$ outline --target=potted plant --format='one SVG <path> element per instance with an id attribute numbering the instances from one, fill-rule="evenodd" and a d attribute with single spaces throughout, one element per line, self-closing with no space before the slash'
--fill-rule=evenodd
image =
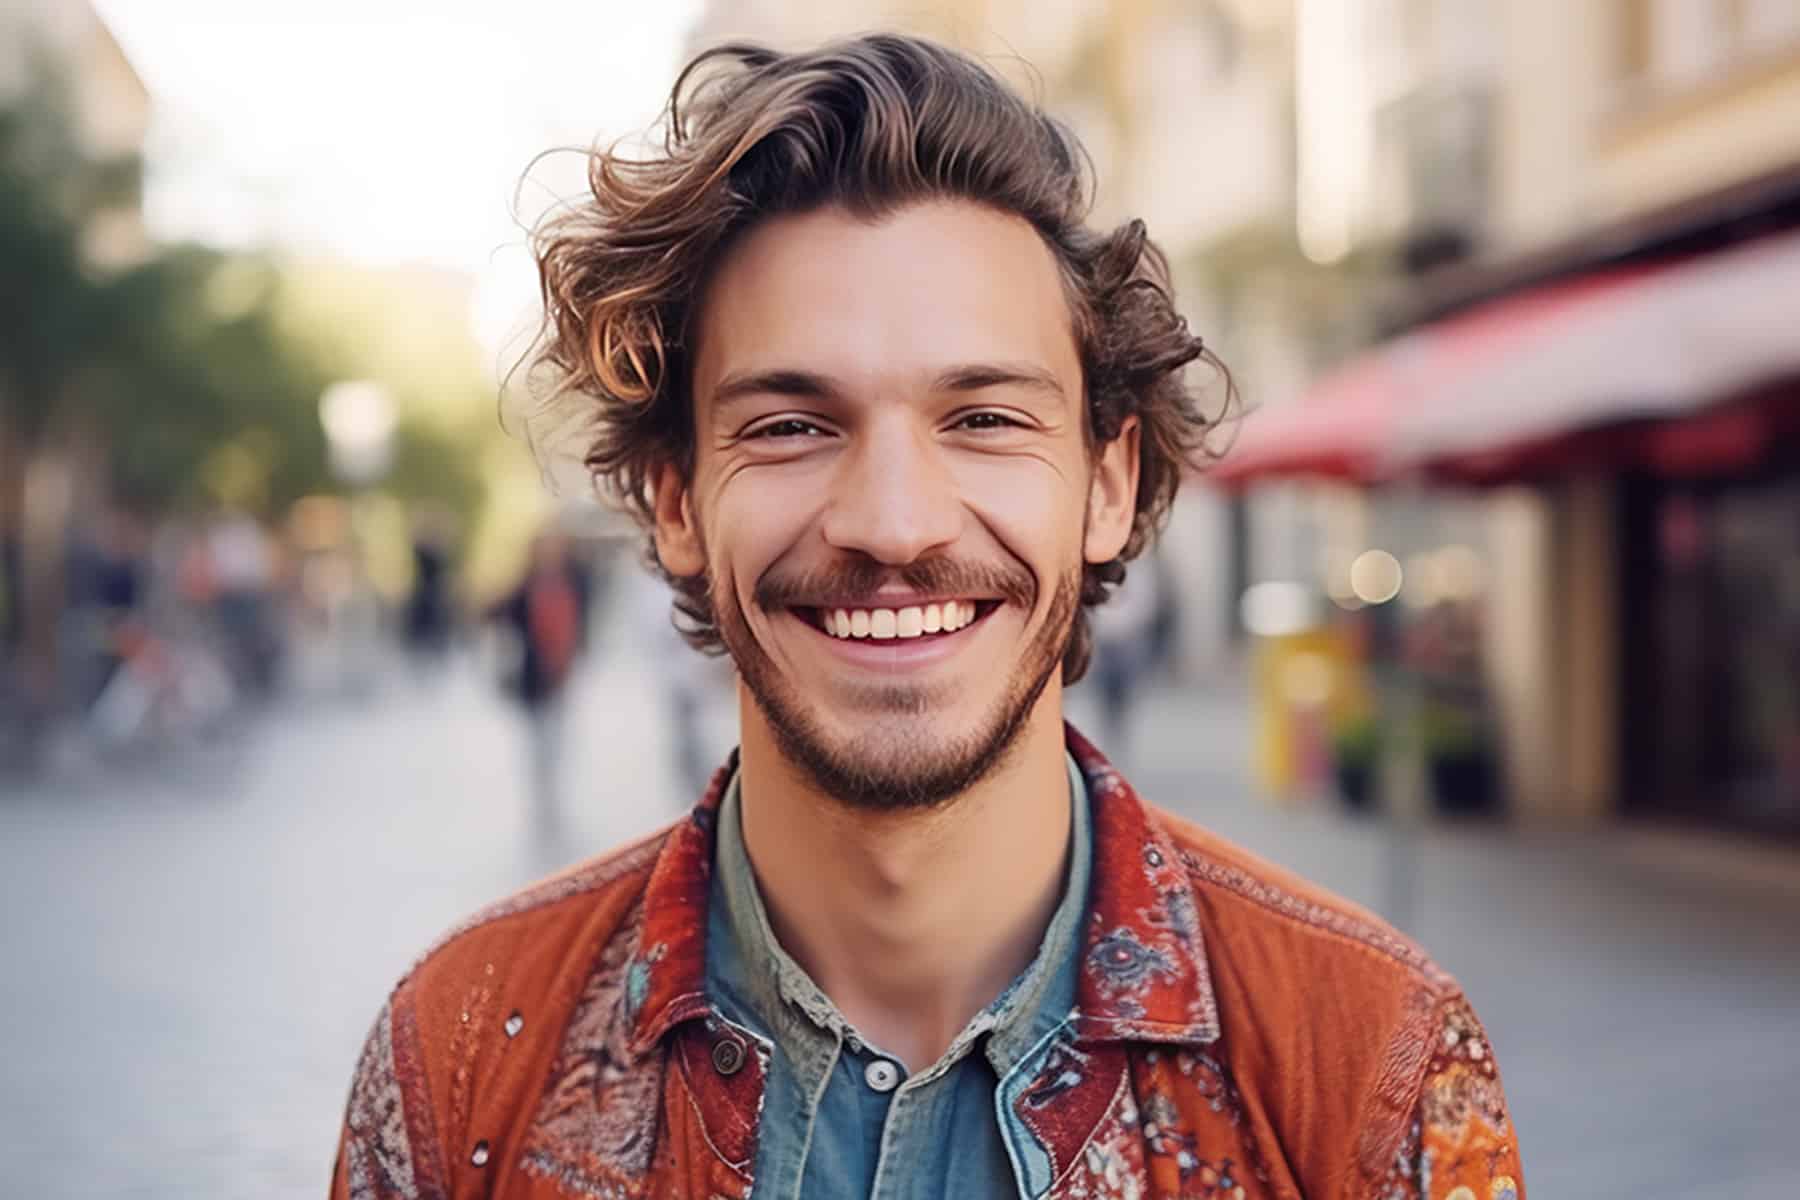
<path id="1" fill-rule="evenodd" d="M 1421 713 L 1421 742 L 1435 808 L 1443 816 L 1465 816 L 1493 813 L 1498 801 L 1498 769 L 1487 719 L 1478 708 L 1441 699 L 1426 702 Z"/>
<path id="2" fill-rule="evenodd" d="M 1338 792 L 1346 807 L 1356 813 L 1370 812 L 1377 806 L 1379 771 L 1384 739 L 1381 724 L 1373 714 L 1364 712 L 1340 722 L 1333 732 L 1333 773 Z"/>

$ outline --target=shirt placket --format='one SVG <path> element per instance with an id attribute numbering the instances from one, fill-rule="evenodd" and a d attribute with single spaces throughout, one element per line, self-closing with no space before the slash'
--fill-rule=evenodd
<path id="1" fill-rule="evenodd" d="M 918 1130 L 932 1128 L 932 1107 L 947 1102 L 951 1089 L 951 1076 L 973 1051 L 978 1039 L 992 1027 L 992 1016 L 984 1014 L 963 1031 L 941 1059 L 924 1073 L 907 1077 L 898 1062 L 869 1047 L 870 1068 L 883 1062 L 900 1074 L 884 1124 L 869 1200 L 898 1200 L 911 1194 L 918 1173 L 907 1168 L 917 1156 L 934 1154 L 934 1148 L 919 1144 Z M 873 1088 L 873 1076 L 866 1070 L 866 1081 Z"/>
<path id="2" fill-rule="evenodd" d="M 757 1194 L 783 1198 L 800 1198 L 813 1174 L 812 1161 L 828 1143 L 833 1151 L 821 1159 L 828 1178 L 841 1164 L 861 1159 L 856 1175 L 868 1182 L 868 1196 L 889 1200 L 931 1194 L 957 1156 L 983 1159 L 982 1175 L 1010 1173 L 1013 1186 L 1022 1187 L 1016 1130 L 1004 1117 L 992 1132 L 950 1136 L 940 1127 L 963 1098 L 953 1083 L 972 1053 L 986 1053 L 996 1082 L 1009 1073 L 1015 1053 L 1036 1041 L 1035 1030 L 1008 1040 L 1025 1044 L 980 1051 L 982 1037 L 1019 1021 L 1034 1025 L 1049 977 L 1068 971 L 1087 894 L 1088 835 L 1085 784 L 1071 762 L 1069 797 L 1075 808 L 1071 876 L 1056 918 L 1063 930 L 1048 953 L 963 1031 L 939 1061 L 909 1079 L 896 1060 L 863 1043 L 811 979 L 782 951 L 769 926 L 732 826 L 722 825 L 721 877 L 725 884 L 729 928 L 718 931 L 748 952 L 749 964 L 725 963 L 743 971 L 753 1002 L 768 1018 L 776 1044 L 788 1051 L 782 1099 L 765 1115 Z M 860 1151 L 830 1123 L 858 1090 Z M 1057 992 L 1053 1007 L 1065 1012 L 1074 994 L 1072 981 Z M 785 1104 L 790 1115 L 783 1135 L 766 1119 Z M 721 809 L 734 817 L 737 795 L 728 791 Z M 883 1085 L 872 1073 L 886 1067 L 896 1082 Z M 845 1181 L 833 1178 L 824 1189 L 841 1192 Z M 930 1162 L 946 1170 L 919 1170 Z"/>
<path id="3" fill-rule="evenodd" d="M 782 1031 L 776 1053 L 788 1055 L 788 1067 L 800 1097 L 800 1128 L 798 1144 L 787 1142 L 790 1152 L 763 1157 L 758 1166 L 764 1187 L 759 1193 L 785 1200 L 798 1200 L 802 1196 L 807 1164 L 815 1128 L 832 1078 L 844 1048 L 841 1036 L 793 1020 Z"/>
<path id="4" fill-rule="evenodd" d="M 933 1093 L 931 1082 L 920 1077 L 902 1078 L 892 1092 L 883 1126 L 876 1167 L 870 1191 L 870 1200 L 898 1200 L 907 1195 L 908 1157 L 919 1152 L 914 1132 L 918 1127 Z M 869 1065 L 886 1062 L 898 1073 L 899 1065 L 887 1058 L 873 1058 Z M 876 1086 L 865 1068 L 865 1086 Z"/>

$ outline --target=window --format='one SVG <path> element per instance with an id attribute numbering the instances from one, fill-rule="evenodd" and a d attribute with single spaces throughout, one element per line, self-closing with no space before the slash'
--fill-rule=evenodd
<path id="1" fill-rule="evenodd" d="M 1729 73 L 1737 64 L 1800 41 L 1800 4 L 1792 0 L 1616 0 L 1616 58 L 1620 80 L 1657 89 L 1681 89 Z"/>

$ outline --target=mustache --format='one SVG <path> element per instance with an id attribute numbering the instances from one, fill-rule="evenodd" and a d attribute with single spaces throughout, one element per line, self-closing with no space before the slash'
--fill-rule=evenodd
<path id="1" fill-rule="evenodd" d="M 752 597 L 760 608 L 813 607 L 828 603 L 854 605 L 864 601 L 873 602 L 881 588 L 898 583 L 913 591 L 940 596 L 995 597 L 1027 609 L 1034 607 L 1038 591 L 1035 577 L 1021 565 L 978 562 L 946 558 L 928 558 L 896 567 L 868 559 L 850 560 L 797 573 L 768 572 L 757 581 Z"/>

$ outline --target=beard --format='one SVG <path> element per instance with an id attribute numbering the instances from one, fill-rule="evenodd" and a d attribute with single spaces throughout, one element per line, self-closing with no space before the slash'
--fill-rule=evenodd
<path id="1" fill-rule="evenodd" d="M 821 790 L 848 807 L 868 811 L 922 810 L 940 806 L 965 792 L 1004 762 L 1053 674 L 1061 667 L 1078 612 L 1082 569 L 1079 563 L 1058 579 L 1042 625 L 1026 647 L 998 697 L 966 733 L 947 737 L 925 726 L 932 707 L 949 699 L 921 685 L 874 684 L 853 695 L 856 710 L 867 714 L 862 731 L 838 737 L 819 718 L 818 701 L 807 698 L 781 671 L 754 637 L 735 589 L 714 587 L 712 600 L 720 634 L 756 704 L 766 719 L 784 756 L 803 770 Z M 757 583 L 756 600 L 765 612 L 776 612 L 810 594 L 855 594 L 873 592 L 885 578 L 898 577 L 916 590 L 934 594 L 999 594 L 1028 613 L 1035 608 L 1036 582 L 1022 566 L 996 569 L 932 560 L 893 570 L 868 561 L 828 575 L 791 580 L 769 578 Z"/>

